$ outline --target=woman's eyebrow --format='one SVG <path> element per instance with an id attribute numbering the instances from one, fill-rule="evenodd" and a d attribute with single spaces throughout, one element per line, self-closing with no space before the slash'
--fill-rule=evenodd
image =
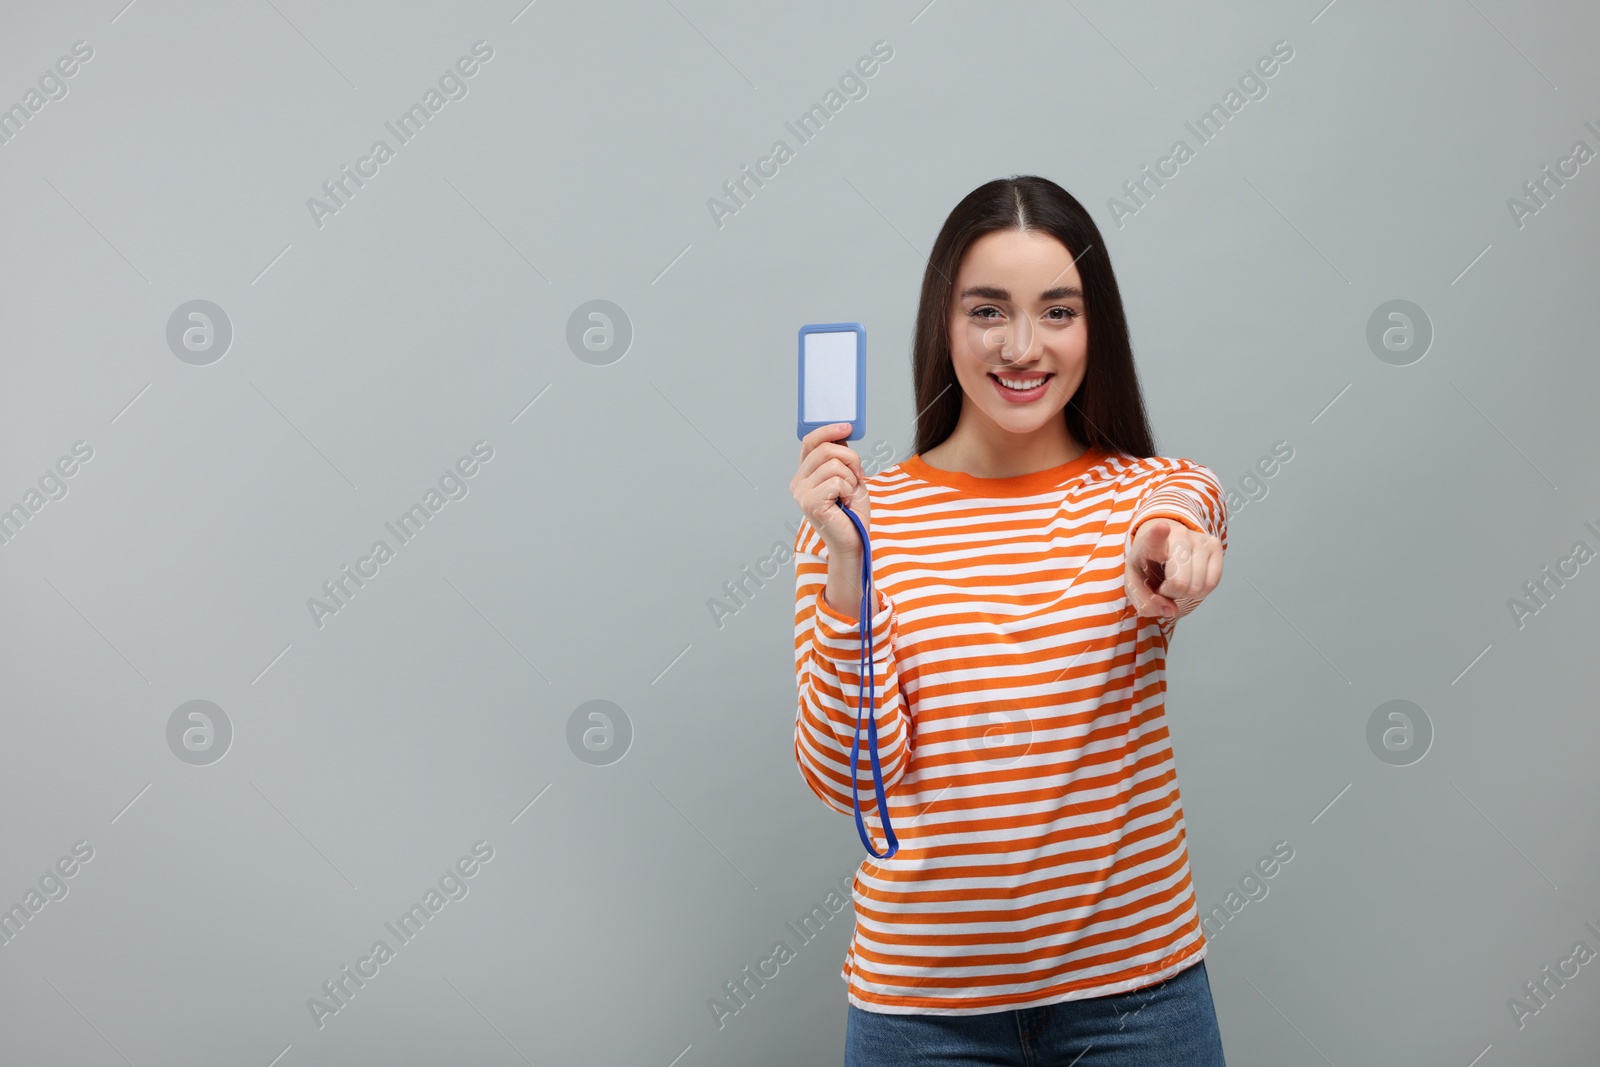
<path id="1" fill-rule="evenodd" d="M 966 288 L 960 293 L 961 298 L 972 297 L 999 300 L 1010 300 L 1009 290 L 988 285 L 979 285 Z M 1060 286 L 1042 292 L 1039 299 L 1044 301 L 1064 299 L 1079 298 L 1083 296 L 1082 290 L 1075 286 Z"/>

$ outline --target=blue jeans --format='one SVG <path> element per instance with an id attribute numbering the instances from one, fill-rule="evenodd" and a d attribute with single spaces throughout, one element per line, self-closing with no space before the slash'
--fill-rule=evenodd
<path id="1" fill-rule="evenodd" d="M 1042 1007 L 959 1016 L 879 1013 L 849 1005 L 844 1067 L 1109 1067 L 1225 1067 L 1224 1054 L 1203 959 L 1161 983 L 1118 994 L 1060 1002 Z"/>

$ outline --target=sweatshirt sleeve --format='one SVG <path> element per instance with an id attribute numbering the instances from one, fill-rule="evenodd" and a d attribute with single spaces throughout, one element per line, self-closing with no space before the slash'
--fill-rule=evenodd
<path id="1" fill-rule="evenodd" d="M 1128 540 L 1130 546 L 1139 525 L 1148 519 L 1159 517 L 1173 519 L 1194 530 L 1217 537 L 1226 551 L 1228 517 L 1226 499 L 1219 480 L 1209 468 L 1186 459 L 1151 459 L 1160 466 L 1147 481 L 1129 523 Z M 1178 614 L 1174 619 L 1162 621 L 1167 626 L 1193 611 L 1204 598 L 1173 598 Z"/>
<path id="2" fill-rule="evenodd" d="M 859 713 L 861 717 L 856 787 L 863 818 L 876 809 L 866 716 L 871 713 L 871 693 L 861 672 L 861 626 L 827 604 L 824 594 L 828 567 L 827 547 L 808 520 L 803 520 L 795 542 L 796 582 L 795 649 L 798 696 L 794 749 L 800 773 L 811 790 L 832 809 L 852 816 L 850 755 Z M 909 712 L 902 693 L 895 655 L 895 619 L 892 605 L 875 583 L 872 660 L 877 689 L 876 717 L 879 759 L 886 796 L 891 796 L 908 763 L 912 733 Z"/>

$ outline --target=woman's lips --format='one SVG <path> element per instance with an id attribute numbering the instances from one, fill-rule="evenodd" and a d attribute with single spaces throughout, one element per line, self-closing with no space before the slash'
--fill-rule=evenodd
<path id="1" fill-rule="evenodd" d="M 1001 383 L 997 375 L 990 372 L 989 376 L 994 383 L 996 390 L 1007 400 L 1014 403 L 1028 403 L 1045 395 L 1049 380 L 1055 376 L 1049 373 L 1039 380 L 1039 384 L 1035 387 L 1027 390 L 1015 390 Z"/>

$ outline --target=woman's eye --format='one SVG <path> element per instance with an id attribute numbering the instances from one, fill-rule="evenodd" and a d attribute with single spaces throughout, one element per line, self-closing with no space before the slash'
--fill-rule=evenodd
<path id="1" fill-rule="evenodd" d="M 1062 306 L 1058 306 L 1049 310 L 1046 315 L 1049 320 L 1058 323 L 1071 321 L 1081 314 L 1074 309 Z M 985 305 L 970 310 L 966 313 L 972 318 L 987 320 L 1003 316 L 999 309 L 991 305 Z"/>

